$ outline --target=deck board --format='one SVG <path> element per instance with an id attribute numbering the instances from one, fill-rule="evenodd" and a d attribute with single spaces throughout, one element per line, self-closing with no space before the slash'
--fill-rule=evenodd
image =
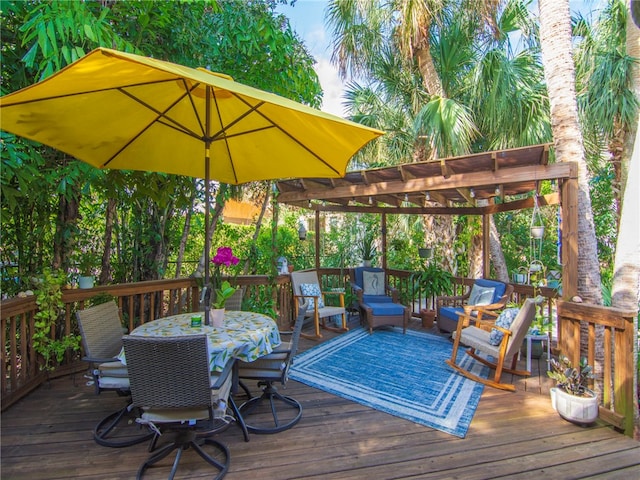
<path id="1" fill-rule="evenodd" d="M 601 423 L 589 428 L 578 427 L 563 420 L 552 410 L 548 394 L 549 379 L 538 371 L 547 364 L 534 359 L 534 375 L 527 379 L 515 379 L 518 391 L 511 393 L 486 387 L 466 437 L 461 439 L 364 406 L 290 380 L 285 391 L 303 404 L 304 417 L 293 429 L 273 435 L 251 435 L 250 442 L 244 442 L 240 430 L 234 425 L 218 436 L 231 450 L 231 468 L 226 477 L 231 480 L 252 478 L 273 479 L 340 479 L 465 478 L 566 479 L 570 478 L 623 479 L 640 478 L 640 443 L 617 432 Z M 102 448 L 92 440 L 92 428 L 100 418 L 124 405 L 125 399 L 107 391 L 97 397 L 81 375 L 52 380 L 1 414 L 1 473 L 3 479 L 113 479 L 134 478 L 139 465 L 148 455 L 146 444 L 119 449 Z M 181 462 L 182 478 L 210 478 L 210 470 L 200 458 L 187 452 Z M 302 338 L 300 348 L 306 350 L 318 342 Z M 145 478 L 167 478 L 151 470 Z M 336 335 L 327 331 L 325 340 Z"/>

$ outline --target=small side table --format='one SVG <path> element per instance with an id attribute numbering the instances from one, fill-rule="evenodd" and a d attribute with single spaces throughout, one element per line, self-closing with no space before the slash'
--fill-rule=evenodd
<path id="1" fill-rule="evenodd" d="M 546 343 L 547 355 L 546 359 L 547 361 L 547 370 L 550 370 L 550 337 L 548 333 L 544 333 L 540 334 L 527 334 L 525 338 L 527 343 L 527 349 L 526 370 L 531 372 L 531 363 L 532 341 L 543 341 L 543 352 L 544 350 L 544 343 Z"/>

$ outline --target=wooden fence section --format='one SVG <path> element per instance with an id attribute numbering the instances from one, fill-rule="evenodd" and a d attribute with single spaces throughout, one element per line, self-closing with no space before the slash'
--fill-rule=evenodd
<path id="1" fill-rule="evenodd" d="M 635 372 L 633 319 L 637 313 L 590 305 L 558 301 L 558 339 L 560 349 L 575 363 L 579 361 L 581 349 L 587 351 L 588 363 L 593 364 L 598 341 L 604 353 L 604 389 L 600 416 L 622 430 L 628 435 L 633 435 L 635 393 L 633 389 Z M 131 330 L 139 325 L 163 316 L 199 310 L 200 291 L 194 279 L 173 279 L 69 290 L 63 292 L 64 313 L 51 333 L 53 339 L 70 333 L 79 334 L 74 312 L 90 305 L 113 299 L 117 300 L 125 325 Z M 68 355 L 67 359 L 51 373 L 41 371 L 42 361 L 31 346 L 37 307 L 34 296 L 4 300 L 1 304 L 0 340 L 3 345 L 0 364 L 0 385 L 3 411 L 49 378 L 80 371 L 86 368 L 79 355 Z M 281 275 L 274 278 L 266 276 L 246 276 L 233 279 L 235 284 L 245 287 L 244 304 L 248 310 L 271 312 L 281 329 L 288 329 L 293 319 L 292 306 L 292 294 L 289 275 Z M 400 290 L 401 296 L 407 304 L 419 305 L 425 300 L 410 287 L 412 271 L 388 270 L 391 284 Z M 348 270 L 334 268 L 318 270 L 323 286 L 350 292 Z M 515 285 L 514 301 L 539 293 L 547 299 L 546 308 L 551 319 L 556 292 L 552 289 L 542 289 L 536 292 L 528 285 Z M 473 283 L 473 279 L 455 278 L 454 283 L 454 294 L 461 294 Z M 588 341 L 580 342 L 580 324 L 584 324 L 588 332 Z M 599 325 L 604 330 L 601 335 L 595 328 Z"/>
<path id="2" fill-rule="evenodd" d="M 164 316 L 199 310 L 200 290 L 195 279 L 183 278 L 94 287 L 90 289 L 73 289 L 63 290 L 64 312 L 51 330 L 51 339 L 59 339 L 68 334 L 79 334 L 75 312 L 88 306 L 114 300 L 118 303 L 124 325 L 130 331 L 142 324 Z M 0 353 L 0 391 L 3 411 L 48 379 L 83 370 L 87 365 L 79 360 L 80 355 L 70 355 L 52 372 L 45 373 L 41 369 L 42 361 L 32 347 L 32 337 L 35 330 L 35 315 L 38 309 L 34 296 L 1 301 L 0 341 L 3 347 Z M 274 279 L 264 276 L 240 276 L 234 279 L 234 283 L 245 288 L 245 298 L 254 310 L 272 313 L 281 328 L 287 329 L 292 322 L 290 276 L 280 275 Z"/>
<path id="3" fill-rule="evenodd" d="M 632 436 L 634 425 L 634 405 L 638 400 L 634 391 L 634 382 L 636 367 L 634 353 L 634 343 L 635 339 L 634 320 L 638 312 L 621 310 L 613 308 L 581 303 L 575 303 L 558 300 L 558 322 L 561 333 L 558 346 L 561 353 L 567 356 L 573 365 L 578 365 L 581 358 L 586 356 L 589 365 L 596 366 L 599 359 L 595 352 L 603 352 L 602 368 L 595 368 L 596 372 L 603 372 L 595 382 L 602 387 L 599 417 L 623 431 L 627 435 Z"/>

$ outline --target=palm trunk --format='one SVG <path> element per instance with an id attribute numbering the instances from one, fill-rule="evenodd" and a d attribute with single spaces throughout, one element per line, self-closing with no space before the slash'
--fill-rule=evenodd
<path id="1" fill-rule="evenodd" d="M 596 304 L 602 304 L 601 281 L 597 251 L 597 243 L 589 190 L 589 174 L 585 158 L 582 135 L 579 124 L 575 87 L 575 69 L 572 56 L 570 13 L 568 0 L 539 0 L 540 18 L 540 38 L 542 57 L 550 104 L 553 137 L 557 161 L 572 161 L 578 163 L 578 253 L 578 281 L 577 292 L 585 301 Z"/>

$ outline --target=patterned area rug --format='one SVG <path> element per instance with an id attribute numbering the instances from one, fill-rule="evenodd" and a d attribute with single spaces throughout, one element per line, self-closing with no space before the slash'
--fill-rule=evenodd
<path id="1" fill-rule="evenodd" d="M 370 335 L 367 330 L 359 328 L 326 342 L 296 356 L 289 378 L 387 413 L 463 438 L 466 434 L 478 404 L 484 386 L 454 372 L 444 361 L 451 356 L 452 342 L 440 336 L 409 330 L 403 335 L 401 328 L 377 329 Z M 464 353 L 463 347 L 459 351 L 459 361 L 475 373 L 486 377 L 489 370 Z"/>

